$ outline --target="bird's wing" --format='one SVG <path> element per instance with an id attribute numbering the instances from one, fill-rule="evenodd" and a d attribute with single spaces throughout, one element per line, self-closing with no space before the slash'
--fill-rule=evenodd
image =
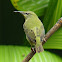
<path id="1" fill-rule="evenodd" d="M 36 37 L 34 31 L 33 30 L 29 30 L 27 34 L 27 35 L 31 40 L 32 41 L 34 42 Z"/>
<path id="2" fill-rule="evenodd" d="M 24 30 L 26 35 L 27 40 L 33 43 L 35 42 L 35 36 L 36 38 L 34 31 L 31 29 L 27 29 L 25 25 L 23 25 Z"/>
<path id="3" fill-rule="evenodd" d="M 36 44 L 35 35 L 33 31 L 34 30 L 29 30 L 29 31 L 26 36 L 27 39 L 31 45 L 32 46 L 34 46 Z"/>
<path id="4" fill-rule="evenodd" d="M 42 42 L 43 37 L 44 39 L 45 34 L 45 30 L 43 25 L 42 24 L 39 30 L 40 38 Z"/>

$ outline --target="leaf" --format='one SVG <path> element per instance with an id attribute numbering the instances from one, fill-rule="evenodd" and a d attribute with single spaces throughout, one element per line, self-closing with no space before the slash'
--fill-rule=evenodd
<path id="1" fill-rule="evenodd" d="M 45 10 L 48 5 L 49 0 L 11 0 L 11 2 L 16 9 L 22 11 L 34 11 L 38 16 L 42 15 L 40 16 L 44 15 Z"/>
<path id="2" fill-rule="evenodd" d="M 22 62 L 22 61 L 27 55 L 30 51 L 30 47 L 27 47 L 23 46 L 25 47 L 19 46 L 10 46 L 12 45 L 8 46 L 10 45 L 6 46 L 0 45 L 0 62 Z M 55 54 L 48 51 L 45 51 L 41 53 L 36 53 L 33 57 L 29 62 L 61 62 L 62 61 L 61 57 Z"/>
<path id="3" fill-rule="evenodd" d="M 48 32 L 58 20 L 60 17 L 61 19 L 61 14 L 62 2 L 61 4 L 62 0 L 50 0 L 47 12 L 43 21 L 45 28 L 46 32 Z M 44 45 L 44 48 L 47 49 L 62 49 L 62 27 L 56 31 L 48 40 Z M 52 3 L 53 3 L 53 4 L 52 5 Z"/>

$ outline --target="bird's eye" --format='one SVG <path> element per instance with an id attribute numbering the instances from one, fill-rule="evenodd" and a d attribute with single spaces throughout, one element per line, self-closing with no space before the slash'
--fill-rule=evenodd
<path id="1" fill-rule="evenodd" d="M 36 42 L 36 40 L 33 41 Z"/>
<path id="2" fill-rule="evenodd" d="M 30 13 L 24 13 L 28 15 Z"/>

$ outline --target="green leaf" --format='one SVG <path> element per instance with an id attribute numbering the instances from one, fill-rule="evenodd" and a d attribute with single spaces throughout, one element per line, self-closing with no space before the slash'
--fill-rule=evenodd
<path id="1" fill-rule="evenodd" d="M 25 47 L 19 46 L 6 46 L 0 45 L 0 62 L 22 62 L 23 59 L 27 56 L 30 51 L 31 48 L 29 47 L 23 46 Z M 43 51 L 45 52 L 38 53 L 37 52 L 29 62 L 61 62 L 62 60 L 60 56 L 55 54 L 48 51 Z"/>
<path id="2" fill-rule="evenodd" d="M 49 0 L 11 0 L 11 2 L 16 9 L 22 11 L 34 11 L 38 16 L 43 15 L 44 15 L 45 10 L 48 5 Z"/>
<path id="3" fill-rule="evenodd" d="M 62 2 L 61 4 L 62 0 L 50 0 L 47 12 L 43 21 L 45 28 L 46 32 L 48 32 L 58 20 L 60 17 L 61 19 L 61 14 Z M 56 31 L 48 40 L 44 45 L 44 48 L 49 49 L 62 49 L 62 27 Z"/>
<path id="4" fill-rule="evenodd" d="M 62 49 L 62 27 L 54 33 L 43 46 L 44 46 L 45 49 Z"/>

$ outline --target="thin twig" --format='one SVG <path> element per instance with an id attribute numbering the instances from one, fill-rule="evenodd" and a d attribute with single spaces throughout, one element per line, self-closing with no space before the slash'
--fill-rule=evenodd
<path id="1" fill-rule="evenodd" d="M 49 36 L 50 38 L 52 34 L 59 29 L 62 25 L 62 16 L 55 25 L 47 32 L 44 39 L 47 41 L 49 38 Z M 34 56 L 36 52 L 31 51 L 25 58 L 22 62 L 27 62 Z M 46 42 L 44 41 L 43 41 L 42 45 Z"/>

